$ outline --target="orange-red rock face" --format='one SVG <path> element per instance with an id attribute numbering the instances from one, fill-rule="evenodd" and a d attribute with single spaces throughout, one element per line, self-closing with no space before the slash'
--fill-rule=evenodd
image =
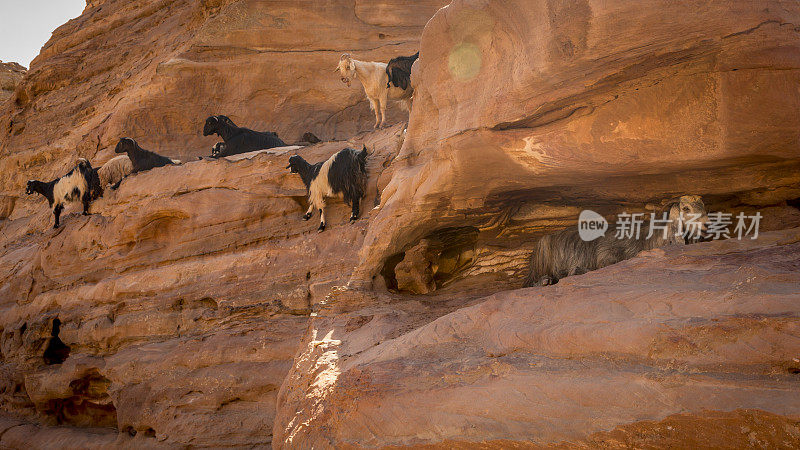
<path id="1" fill-rule="evenodd" d="M 800 447 L 800 320 L 800 250 L 798 164 L 799 8 L 793 3 L 753 2 L 459 1 L 437 12 L 445 2 L 219 0 L 91 1 L 83 15 L 58 29 L 0 115 L 0 447 L 138 448 L 211 447 L 343 448 L 420 446 L 424 448 L 649 447 Z M 763 213 L 760 240 L 714 242 L 647 252 L 629 261 L 541 288 L 520 289 L 533 243 L 540 234 L 572 225 L 581 208 L 606 214 L 649 210 L 676 194 L 702 194 L 709 208 Z M 93 203 L 88 218 L 69 206 L 57 231 L 42 197 L 22 195 L 25 179 L 61 176 L 82 155 L 97 165 L 109 158 L 120 134 L 185 163 L 134 175 Z M 316 163 L 346 146 L 369 149 L 367 193 L 359 222 L 348 224 L 349 209 L 339 201 L 329 201 L 326 232 L 317 234 L 317 217 L 304 223 L 305 188 L 284 166 L 294 152 Z M 421 47 L 413 79 L 417 92 L 407 132 L 404 113 L 394 110 L 390 129 L 363 133 L 373 122 L 360 86 L 346 87 L 332 71 L 342 52 L 380 61 Z M 211 113 L 225 113 L 243 126 L 275 130 L 289 142 L 310 130 L 327 142 L 299 149 L 277 149 L 240 159 L 202 160 L 217 139 L 200 136 L 202 121 Z M 44 364 L 55 318 L 70 355 L 60 364 Z"/>
<path id="2" fill-rule="evenodd" d="M 60 229 L 52 230 L 52 215 L 41 197 L 38 212 L 29 218 L 4 221 L 0 269 L 0 411 L 34 418 L 47 425 L 110 427 L 120 436 L 115 445 L 151 446 L 156 440 L 169 445 L 232 446 L 264 446 L 270 443 L 278 389 L 290 367 L 313 305 L 323 301 L 331 286 L 346 284 L 377 196 L 380 175 L 389 175 L 383 165 L 399 152 L 403 124 L 359 138 L 349 145 L 370 147 L 368 194 L 363 201 L 362 220 L 349 225 L 349 207 L 331 200 L 326 213 L 328 231 L 317 234 L 318 216 L 306 223 L 301 218 L 306 208 L 305 189 L 299 177 L 284 168 L 290 155 L 297 153 L 313 162 L 324 160 L 348 143 L 324 143 L 294 151 L 273 150 L 233 162 L 225 159 L 197 161 L 155 169 L 127 177 L 116 191 L 109 190 L 93 204 L 91 216 L 79 216 L 79 207 L 66 208 Z M 43 357 L 55 317 L 62 322 L 59 337 L 71 350 L 63 364 L 45 365 Z M 108 445 L 105 432 L 97 445 Z"/>
<path id="3" fill-rule="evenodd" d="M 459 0 L 439 12 L 428 24 L 422 38 L 420 59 L 412 75 L 416 88 L 408 135 L 400 157 L 404 163 L 383 195 L 381 212 L 370 228 L 356 281 L 368 282 L 390 256 L 411 247 L 433 230 L 453 226 L 491 227 L 503 216 L 502 226 L 511 226 L 520 219 L 515 213 L 521 204 L 602 208 L 607 203 L 640 205 L 684 193 L 701 194 L 713 208 L 720 202 L 765 206 L 800 197 L 800 90 L 800 6 L 783 2 L 687 1 L 608 2 L 587 0 L 571 2 L 511 0 L 494 2 Z"/>
<path id="4" fill-rule="evenodd" d="M 344 299 L 312 320 L 294 366 L 279 393 L 274 446 L 281 448 L 322 448 L 400 446 L 457 443 L 499 442 L 496 448 L 555 445 L 614 446 L 615 441 L 676 443 L 670 423 L 652 424 L 679 412 L 697 415 L 691 423 L 698 429 L 675 445 L 692 446 L 695 432 L 708 442 L 747 442 L 790 447 L 800 445 L 800 391 L 797 387 L 800 345 L 800 228 L 762 234 L 758 240 L 726 240 L 643 252 L 639 257 L 583 275 L 563 279 L 555 286 L 510 290 L 477 300 L 473 304 L 445 314 L 444 304 L 398 301 L 367 307 Z M 739 409 L 767 411 L 750 418 L 728 413 Z M 710 410 L 724 411 L 714 421 L 703 418 Z M 735 437 L 727 438 L 728 428 L 736 428 Z M 773 426 L 781 436 L 768 437 Z M 777 415 L 777 425 L 770 425 L 772 413 Z M 616 433 L 600 433 L 622 427 Z"/>
<path id="5" fill-rule="evenodd" d="M 387 61 L 397 55 L 415 53 L 424 24 L 446 0 L 415 1 L 408 4 L 386 1 L 336 1 L 332 2 L 256 0 L 170 0 L 148 1 L 111 0 L 90 3 L 82 15 L 57 29 L 38 56 L 12 102 L 0 113 L 0 152 L 3 171 L 12 174 L 0 180 L 0 194 L 19 195 L 29 175 L 51 179 L 64 173 L 78 155 L 100 163 L 112 158 L 113 147 L 121 136 L 134 137 L 143 147 L 183 160 L 210 154 L 210 147 L 219 139 L 201 136 L 203 121 L 211 114 L 226 114 L 240 126 L 277 132 L 286 142 L 296 141 L 308 130 L 324 140 L 345 139 L 371 128 L 372 113 L 359 82 L 348 89 L 332 71 L 345 51 L 365 60 Z M 392 123 L 407 119 L 407 113 L 392 105 Z"/>
<path id="6" fill-rule="evenodd" d="M 19 84 L 26 73 L 26 69 L 20 65 L 12 62 L 8 63 L 4 63 L 0 60 L 0 105 L 2 105 L 13 96 L 14 91 Z"/>

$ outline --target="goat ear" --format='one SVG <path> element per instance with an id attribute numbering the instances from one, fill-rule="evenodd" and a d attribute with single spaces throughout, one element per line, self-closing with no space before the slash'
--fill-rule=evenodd
<path id="1" fill-rule="evenodd" d="M 702 196 L 696 195 L 685 195 L 681 197 L 681 200 L 686 202 L 689 203 L 695 203 L 701 201 Z"/>
<path id="2" fill-rule="evenodd" d="M 671 203 L 667 205 L 668 211 L 668 218 L 673 221 L 677 221 L 679 219 L 680 215 L 680 204 L 678 203 Z"/>

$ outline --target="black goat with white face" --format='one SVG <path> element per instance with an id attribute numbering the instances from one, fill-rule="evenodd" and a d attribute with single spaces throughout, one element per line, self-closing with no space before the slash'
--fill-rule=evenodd
<path id="1" fill-rule="evenodd" d="M 47 199 L 49 206 L 53 209 L 54 219 L 54 228 L 58 228 L 60 224 L 60 215 L 64 208 L 65 203 L 81 201 L 83 205 L 83 214 L 88 215 L 91 201 L 101 195 L 102 191 L 97 174 L 87 159 L 79 158 L 76 166 L 63 177 L 47 182 L 36 180 L 28 180 L 26 187 L 26 194 L 39 193 Z"/>
<path id="2" fill-rule="evenodd" d="M 324 212 L 326 197 L 339 197 L 352 207 L 351 223 L 357 220 L 360 212 L 359 208 L 361 199 L 364 195 L 366 182 L 366 164 L 367 150 L 365 145 L 361 152 L 347 147 L 333 155 L 327 160 L 312 165 L 298 155 L 291 156 L 287 167 L 293 173 L 299 174 L 308 191 L 309 209 L 303 217 L 304 220 L 309 220 L 312 216 L 315 209 L 319 209 L 320 217 L 320 223 L 318 231 L 324 231 L 326 224 Z"/>
<path id="3" fill-rule="evenodd" d="M 119 141 L 115 148 L 115 153 L 126 153 L 131 161 L 133 168 L 132 173 L 144 171 L 163 166 L 179 164 L 181 161 L 174 160 L 151 151 L 143 149 L 133 138 L 122 137 Z"/>
<path id="4" fill-rule="evenodd" d="M 223 140 L 225 145 L 220 147 L 215 155 L 212 152 L 212 157 L 218 157 L 229 156 L 259 150 L 285 146 L 287 145 L 278 137 L 277 133 L 271 132 L 260 132 L 241 127 L 236 126 L 231 119 L 223 115 L 215 115 L 206 119 L 203 131 L 203 136 L 208 136 L 212 134 L 218 134 Z"/>
<path id="5" fill-rule="evenodd" d="M 394 84 L 395 86 L 405 90 L 411 85 L 410 79 L 413 63 L 419 58 L 419 51 L 417 53 L 411 56 L 402 56 L 391 59 L 387 65 L 386 70 L 389 80 L 387 83 L 387 88 L 391 87 L 390 84 Z"/>

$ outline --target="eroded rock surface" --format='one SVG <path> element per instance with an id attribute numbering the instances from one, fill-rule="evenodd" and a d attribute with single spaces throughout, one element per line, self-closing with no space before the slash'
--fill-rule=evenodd
<path id="1" fill-rule="evenodd" d="M 46 424 L 113 428 L 135 440 L 108 438 L 117 445 L 144 445 L 142 438 L 175 445 L 269 445 L 278 389 L 290 367 L 313 305 L 323 300 L 331 286 L 346 284 L 378 194 L 377 182 L 400 147 L 404 123 L 389 129 L 362 136 L 349 143 L 324 143 L 299 149 L 266 151 L 238 161 L 206 160 L 159 168 L 126 178 L 120 186 L 92 204 L 92 216 L 80 216 L 77 205 L 65 210 L 59 230 L 52 230 L 52 217 L 43 198 L 31 218 L 6 221 L 0 265 L 0 339 L 2 354 L 2 408 L 7 412 L 39 417 Z M 351 226 L 348 206 L 333 200 L 327 210 L 328 232 L 316 233 L 316 221 L 303 222 L 307 194 L 299 177 L 285 169 L 289 156 L 296 153 L 316 163 L 348 145 L 360 148 L 363 143 L 370 149 L 368 192 L 363 204 L 363 218 Z M 55 317 L 62 322 L 59 338 L 71 349 L 63 364 L 46 366 L 42 357 Z"/>
<path id="2" fill-rule="evenodd" d="M 456 0 L 407 2 L 370 1 L 280 2 L 269 0 L 91 0 L 82 16 L 58 28 L 0 114 L 0 364 L 0 447 L 158 448 L 215 447 L 328 448 L 414 446 L 437 448 L 800 446 L 800 310 L 800 230 L 798 224 L 800 6 L 783 2 L 557 2 Z M 520 289 L 535 238 L 570 225 L 585 207 L 603 214 L 653 211 L 666 197 L 701 193 L 710 209 L 763 214 L 760 239 L 667 248 L 544 288 Z M 78 155 L 102 164 L 121 134 L 186 163 L 134 175 L 96 201 L 88 218 L 71 205 L 57 231 L 42 197 L 22 195 L 27 178 L 49 180 L 67 171 Z M 368 147 L 369 182 L 361 220 L 350 226 L 347 206 L 331 201 L 326 232 L 300 219 L 307 206 L 302 181 L 284 168 L 294 152 L 315 163 L 346 146 Z M 367 132 L 373 121 L 359 85 L 348 89 L 331 70 L 341 53 L 382 61 L 421 47 L 421 57 L 414 71 L 415 99 L 408 129 L 395 109 L 391 129 Z M 218 138 L 200 137 L 202 121 L 214 112 L 226 114 L 245 127 L 275 130 L 291 145 L 309 130 L 325 142 L 217 160 L 198 160 Z M 59 364 L 46 365 L 43 356 L 56 319 L 70 355 Z"/>
<path id="3" fill-rule="evenodd" d="M 527 234 L 554 230 L 554 218 L 574 220 L 581 209 L 602 210 L 610 205 L 636 207 L 686 193 L 702 195 L 711 208 L 734 206 L 767 207 L 800 197 L 800 114 L 800 90 L 800 6 L 782 2 L 674 1 L 616 2 L 594 1 L 556 2 L 457 0 L 434 16 L 426 27 L 412 78 L 416 90 L 408 135 L 398 160 L 398 170 L 382 197 L 381 211 L 370 228 L 354 282 L 368 285 L 390 259 L 438 230 L 456 226 L 500 230 L 522 226 Z M 513 257 L 504 268 L 516 270 Z"/>
<path id="4" fill-rule="evenodd" d="M 387 61 L 394 56 L 416 53 L 424 24 L 447 0 L 428 0 L 409 2 L 377 1 L 288 2 L 269 0 L 109 0 L 89 3 L 82 15 L 58 28 L 38 56 L 10 102 L 0 107 L 0 170 L 6 175 L 0 179 L 0 195 L 15 197 L 18 205 L 27 201 L 23 194 L 27 178 L 50 180 L 67 172 L 77 157 L 86 157 L 96 166 L 115 156 L 112 149 L 121 136 L 133 137 L 142 147 L 185 161 L 210 154 L 212 145 L 221 139 L 201 136 L 203 123 L 210 114 L 226 114 L 240 126 L 277 132 L 287 143 L 297 142 L 305 132 L 311 132 L 323 140 L 344 140 L 371 128 L 372 113 L 358 81 L 349 88 L 332 71 L 345 51 L 360 59 Z M 407 120 L 407 113 L 392 105 L 389 124 Z"/>
<path id="5" fill-rule="evenodd" d="M 447 313 L 442 304 L 382 298 L 369 300 L 343 292 L 335 305 L 312 320 L 300 354 L 279 395 L 274 444 L 280 448 L 336 448 L 461 443 L 488 443 L 499 448 L 583 443 L 588 446 L 645 443 L 659 426 L 664 435 L 658 446 L 671 441 L 668 416 L 679 413 L 695 415 L 693 436 L 703 436 L 706 442 L 727 442 L 728 427 L 736 428 L 734 441 L 754 445 L 797 446 L 800 442 L 800 390 L 797 385 L 800 368 L 800 229 L 762 234 L 758 240 L 730 240 L 653 250 L 627 261 L 588 274 L 566 278 L 554 286 L 512 290 L 474 301 L 472 305 Z M 758 409 L 751 424 L 748 415 L 730 411 Z M 704 418 L 710 410 L 718 410 L 719 423 Z M 780 434 L 769 438 L 771 426 Z M 679 446 L 694 439 L 686 435 Z"/>
<path id="6" fill-rule="evenodd" d="M 26 69 L 17 63 L 11 62 L 5 63 L 0 60 L 0 106 L 1 106 L 12 97 L 15 90 L 26 73 Z"/>

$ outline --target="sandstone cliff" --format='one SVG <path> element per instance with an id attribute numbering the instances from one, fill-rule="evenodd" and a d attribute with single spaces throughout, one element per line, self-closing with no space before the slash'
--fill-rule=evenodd
<path id="1" fill-rule="evenodd" d="M 99 163 L 112 158 L 114 144 L 123 136 L 133 137 L 144 147 L 185 161 L 209 154 L 215 138 L 201 136 L 203 122 L 211 114 L 226 114 L 240 125 L 254 129 L 275 131 L 287 142 L 297 141 L 307 130 L 326 140 L 344 139 L 371 128 L 369 105 L 358 82 L 349 88 L 331 73 L 343 51 L 368 60 L 387 60 L 399 54 L 415 53 L 424 24 L 446 0 L 414 1 L 412 5 L 387 1 L 292 2 L 253 0 L 135 0 L 90 1 L 82 15 L 57 29 L 34 62 L 10 104 L 0 111 L 0 169 L 9 175 L 0 180 L 0 195 L 19 196 L 29 175 L 51 179 L 64 173 L 77 155 Z M 390 107 L 392 124 L 408 116 L 396 106 Z M 15 217 L 28 215 L 27 201 L 21 200 L 22 208 Z"/>
<path id="2" fill-rule="evenodd" d="M 637 258 L 581 276 L 566 278 L 553 287 L 511 290 L 455 306 L 441 302 L 413 302 L 398 298 L 379 301 L 370 296 L 340 295 L 313 319 L 294 367 L 280 391 L 274 441 L 284 448 L 372 447 L 437 444 L 437 448 L 467 447 L 469 442 L 488 444 L 480 448 L 536 447 L 568 442 L 570 446 L 616 446 L 619 441 L 639 447 L 643 445 L 691 447 L 748 446 L 783 447 L 800 445 L 800 390 L 797 386 L 800 345 L 800 270 L 800 229 L 762 235 L 759 241 L 722 241 L 651 251 Z M 673 425 L 677 413 L 690 413 L 695 432 Z"/>
<path id="3" fill-rule="evenodd" d="M 15 90 L 26 73 L 26 69 L 22 66 L 14 62 L 4 63 L 0 60 L 0 106 L 12 97 Z"/>
<path id="4" fill-rule="evenodd" d="M 382 197 L 381 211 L 370 228 L 354 282 L 368 282 L 392 256 L 412 247 L 436 229 L 470 226 L 482 229 L 527 228 L 527 232 L 546 230 L 554 217 L 576 217 L 575 208 L 602 210 L 609 205 L 640 205 L 683 193 L 700 193 L 713 208 L 748 205 L 762 208 L 800 197 L 800 115 L 800 96 L 795 88 L 800 82 L 800 7 L 784 3 L 648 1 L 644 2 L 458 1 L 438 13 L 424 30 L 420 60 L 413 75 L 416 89 L 408 136 L 398 159 L 398 171 Z"/>
<path id="5" fill-rule="evenodd" d="M 800 223 L 799 198 L 800 6 L 777 1 L 646 2 L 477 0 L 402 2 L 375 1 L 287 2 L 271 0 L 88 1 L 85 13 L 57 30 L 0 114 L 0 212 L 0 406 L 0 447 L 160 448 L 201 447 L 349 448 L 384 447 L 456 448 L 800 446 Z M 533 241 L 543 233 L 572 225 L 581 208 L 608 214 L 655 208 L 663 198 L 685 193 L 703 194 L 709 209 L 763 213 L 760 239 L 719 241 L 654 250 L 622 263 L 542 288 L 520 289 Z M 304 185 L 284 167 L 295 150 L 275 149 L 239 159 L 199 160 L 216 140 L 199 136 L 203 119 L 224 112 L 246 127 L 275 130 L 289 142 L 310 130 L 326 142 L 296 150 L 309 161 L 321 161 L 345 146 L 369 148 L 367 193 L 359 222 L 348 224 L 349 209 L 340 202 L 330 202 L 326 232 L 300 219 L 307 206 Z M 25 179 L 60 176 L 80 155 L 103 163 L 122 134 L 187 163 L 137 174 L 93 204 L 90 217 L 68 208 L 57 231 L 43 199 L 22 194 Z M 331 72 L 341 52 L 381 60 L 422 50 L 414 70 L 415 100 L 409 121 L 396 109 L 387 129 L 368 132 L 373 120 L 358 83 L 349 89 Z M 70 355 L 60 364 L 43 364 L 55 318 Z"/>

